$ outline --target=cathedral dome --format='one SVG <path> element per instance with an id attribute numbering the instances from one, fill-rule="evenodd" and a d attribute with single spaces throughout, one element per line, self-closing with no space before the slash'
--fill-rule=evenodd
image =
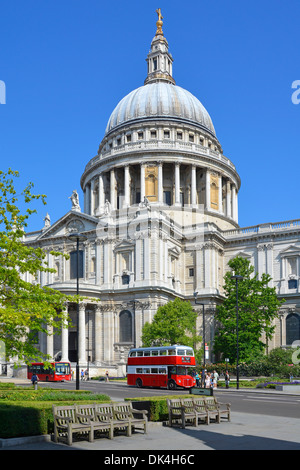
<path id="1" fill-rule="evenodd" d="M 106 129 L 106 134 L 128 123 L 133 123 L 145 120 L 155 120 L 159 119 L 176 120 L 196 126 L 208 131 L 215 136 L 215 130 L 211 119 L 206 109 L 197 98 L 188 91 L 167 81 L 160 80 L 153 81 L 132 91 L 119 102 L 110 116 Z"/>

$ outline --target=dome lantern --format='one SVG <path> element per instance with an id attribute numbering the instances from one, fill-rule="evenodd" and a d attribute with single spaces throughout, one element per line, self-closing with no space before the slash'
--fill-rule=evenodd
<path id="1" fill-rule="evenodd" d="M 152 41 L 151 45 L 151 49 L 147 57 L 148 70 L 148 74 L 145 80 L 144 84 L 152 83 L 158 81 L 165 81 L 174 85 L 175 85 L 175 81 L 172 76 L 172 69 L 173 59 L 171 55 L 168 50 L 168 43 L 166 39 L 163 34 L 162 27 L 163 22 L 162 21 L 163 18 L 161 14 L 161 9 L 156 10 L 158 16 L 158 20 L 156 24 L 157 28 L 156 34 Z"/>

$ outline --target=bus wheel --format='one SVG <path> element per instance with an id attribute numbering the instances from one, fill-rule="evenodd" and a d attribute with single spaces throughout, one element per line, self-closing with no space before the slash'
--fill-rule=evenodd
<path id="1" fill-rule="evenodd" d="M 136 385 L 138 388 L 142 388 L 142 381 L 139 377 L 136 381 Z"/>
<path id="2" fill-rule="evenodd" d="M 170 380 L 168 383 L 168 389 L 171 390 L 175 390 L 176 388 L 176 382 L 175 384 L 174 380 Z"/>

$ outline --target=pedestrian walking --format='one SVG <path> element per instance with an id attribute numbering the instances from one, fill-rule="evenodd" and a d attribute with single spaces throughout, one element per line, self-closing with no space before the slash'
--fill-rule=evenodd
<path id="1" fill-rule="evenodd" d="M 110 372 L 106 371 L 106 382 L 109 382 L 109 373 Z"/>
<path id="2" fill-rule="evenodd" d="M 33 374 L 31 378 L 32 385 L 33 385 L 37 384 L 39 379 L 37 375 L 35 374 Z"/>
<path id="3" fill-rule="evenodd" d="M 227 390 L 229 388 L 230 378 L 228 371 L 227 369 L 225 372 L 225 384 Z"/>
<path id="4" fill-rule="evenodd" d="M 83 382 L 84 378 L 84 371 L 82 368 L 81 373 L 81 379 Z"/>
<path id="5" fill-rule="evenodd" d="M 206 372 L 207 372 L 204 366 L 201 373 L 201 387 L 204 388 L 205 388 L 206 384 L 205 382 L 206 380 Z"/>
<path id="6" fill-rule="evenodd" d="M 214 369 L 213 378 L 213 388 L 216 389 L 217 387 L 219 376 L 219 375 Z"/>
<path id="7" fill-rule="evenodd" d="M 211 374 L 209 373 L 206 374 L 205 383 L 205 388 L 208 388 L 209 389 L 211 385 Z"/>
<path id="8" fill-rule="evenodd" d="M 198 373 L 197 371 L 195 376 L 196 382 L 196 386 L 199 387 L 200 385 L 200 378 Z"/>

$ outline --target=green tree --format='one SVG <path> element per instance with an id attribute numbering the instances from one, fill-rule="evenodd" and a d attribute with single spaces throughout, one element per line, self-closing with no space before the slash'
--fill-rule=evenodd
<path id="1" fill-rule="evenodd" d="M 254 272 L 254 268 L 247 259 L 240 257 L 235 257 L 228 264 L 232 271 L 225 274 L 224 281 L 225 299 L 222 305 L 217 308 L 216 317 L 218 328 L 215 338 L 214 345 L 214 351 L 221 354 L 232 362 L 236 360 L 237 347 L 236 324 L 236 281 L 232 277 L 232 273 L 243 276 L 243 280 L 238 282 L 238 303 L 239 313 L 238 317 L 239 343 L 239 361 L 248 361 L 260 356 L 264 353 L 267 343 L 273 336 L 275 327 L 273 321 L 278 315 L 279 307 L 285 301 L 277 299 L 276 290 L 268 285 L 271 278 L 268 274 L 262 274 L 261 279 L 258 278 L 258 274 Z M 262 340 L 264 335 L 266 342 Z"/>
<path id="2" fill-rule="evenodd" d="M 30 193 L 34 184 L 30 183 L 18 195 L 14 185 L 19 173 L 10 169 L 6 173 L 0 170 L 0 340 L 5 347 L 6 357 L 18 356 L 19 360 L 33 359 L 37 360 L 45 358 L 35 346 L 37 333 L 41 331 L 47 333 L 47 324 L 60 331 L 63 319 L 62 311 L 66 301 L 77 301 L 77 298 L 67 296 L 53 289 L 42 287 L 36 282 L 31 283 L 24 280 L 25 272 L 31 275 L 36 279 L 37 272 L 54 272 L 55 270 L 49 268 L 45 260 L 46 255 L 40 247 L 32 247 L 23 242 L 28 219 L 36 210 L 32 208 L 32 203 L 40 199 L 44 205 L 46 195 L 37 195 Z M 22 215 L 19 205 L 27 207 Z"/>
<path id="3" fill-rule="evenodd" d="M 196 322 L 197 314 L 193 309 L 189 302 L 177 298 L 173 301 L 170 301 L 166 304 L 158 308 L 157 312 L 154 316 L 153 320 L 151 324 L 147 322 L 144 326 L 142 332 L 142 341 L 144 346 L 160 346 L 176 344 L 181 344 L 193 347 L 201 338 L 196 333 Z"/>

